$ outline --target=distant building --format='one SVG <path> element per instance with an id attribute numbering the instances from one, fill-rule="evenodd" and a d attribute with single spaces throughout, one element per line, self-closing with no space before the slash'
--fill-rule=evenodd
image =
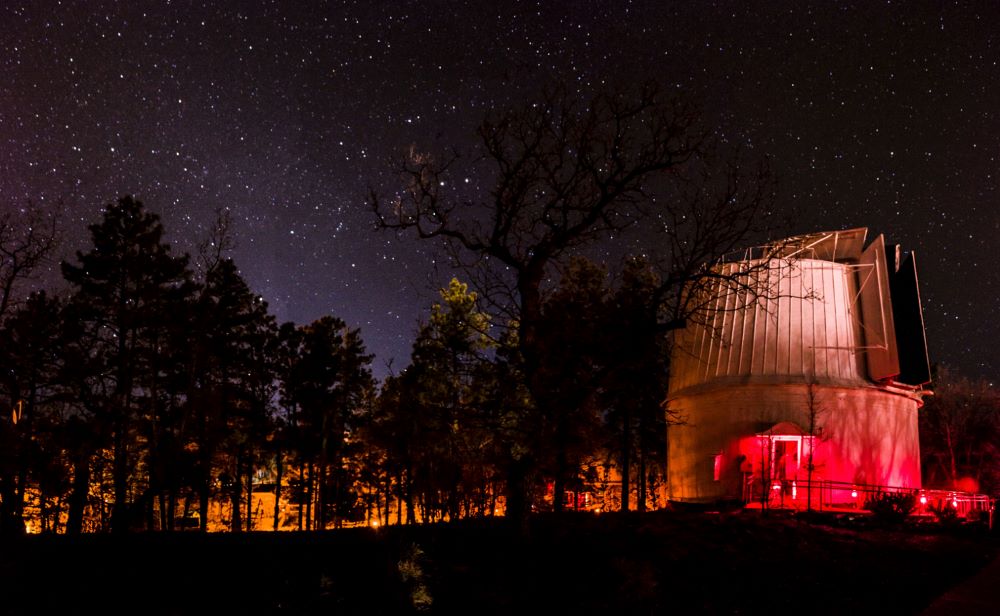
<path id="1" fill-rule="evenodd" d="M 716 266 L 725 275 L 754 269 L 755 273 L 744 278 L 756 293 L 710 292 L 707 311 L 675 336 L 667 407 L 685 422 L 669 429 L 668 498 L 676 502 L 769 501 L 805 500 L 807 487 L 813 486 L 812 498 L 832 501 L 858 498 L 856 487 L 885 486 L 918 489 L 921 485 L 917 412 L 930 377 L 914 257 L 893 247 L 887 252 L 882 235 L 865 247 L 867 228 L 802 235 L 763 249 L 749 250 L 738 259 Z"/>

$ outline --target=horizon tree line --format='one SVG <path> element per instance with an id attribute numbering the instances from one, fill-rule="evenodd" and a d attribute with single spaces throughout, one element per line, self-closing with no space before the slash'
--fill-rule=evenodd
<path id="1" fill-rule="evenodd" d="M 34 530 L 67 533 L 178 529 L 194 518 L 203 531 L 225 503 L 227 527 L 234 532 L 255 529 L 252 493 L 264 486 L 274 495 L 273 525 L 303 529 L 331 528 L 365 519 L 403 523 L 499 514 L 505 507 L 504 448 L 517 444 L 538 452 L 544 440 L 561 443 L 539 472 L 538 481 L 552 483 L 558 472 L 579 490 L 587 466 L 608 465 L 620 447 L 638 451 L 642 460 L 657 459 L 664 426 L 654 418 L 659 394 L 653 394 L 642 422 L 623 422 L 617 388 L 629 387 L 598 374 L 600 358 L 627 320 L 619 305 L 634 301 L 648 266 L 637 259 L 627 265 L 620 288 L 612 288 L 606 271 L 584 259 L 574 259 L 544 306 L 554 357 L 549 378 L 568 397 L 559 412 L 560 422 L 526 434 L 517 421 L 531 406 L 517 363 L 513 329 L 498 331 L 469 286 L 453 278 L 416 334 L 411 365 L 378 386 L 360 332 L 330 315 L 305 325 L 278 324 L 264 301 L 249 288 L 235 263 L 224 255 L 228 221 L 223 215 L 195 258 L 174 254 L 159 218 L 131 196 L 105 207 L 101 221 L 89 226 L 92 245 L 60 265 L 70 290 L 60 298 L 39 290 L 11 306 L 0 327 L 0 403 L 12 411 L 0 421 L 0 528 L 7 534 L 23 533 L 29 521 Z M 574 381 L 584 377 L 608 383 L 600 392 L 572 393 Z M 621 431 L 628 438 L 633 424 L 646 430 L 644 441 L 610 436 Z M 292 515 L 279 513 L 279 503 L 295 504 Z M 649 383 L 663 383 L 653 363 Z M 638 500 L 643 508 L 649 500 L 643 487 Z"/>

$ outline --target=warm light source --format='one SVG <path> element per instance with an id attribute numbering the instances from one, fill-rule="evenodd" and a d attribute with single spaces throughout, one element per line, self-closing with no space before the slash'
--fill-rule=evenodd
<path id="1" fill-rule="evenodd" d="M 925 495 L 921 495 L 920 498 L 920 504 L 922 505 L 926 505 L 927 503 L 927 498 Z"/>
<path id="2" fill-rule="evenodd" d="M 851 495 L 852 498 L 856 498 L 858 497 L 858 493 L 857 490 L 852 490 Z"/>

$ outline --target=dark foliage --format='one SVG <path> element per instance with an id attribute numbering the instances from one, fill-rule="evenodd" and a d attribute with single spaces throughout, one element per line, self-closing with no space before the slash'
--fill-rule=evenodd
<path id="1" fill-rule="evenodd" d="M 867 496 L 863 508 L 869 511 L 877 522 L 894 525 L 902 523 L 915 509 L 917 500 L 916 494 L 911 492 L 878 492 Z"/>

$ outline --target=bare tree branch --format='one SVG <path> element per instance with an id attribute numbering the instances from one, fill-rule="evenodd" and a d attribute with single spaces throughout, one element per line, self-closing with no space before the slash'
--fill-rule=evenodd
<path id="1" fill-rule="evenodd" d="M 460 159 L 454 152 L 438 160 L 413 148 L 397 166 L 404 188 L 389 201 L 372 189 L 368 197 L 379 228 L 414 232 L 421 238 L 444 240 L 456 265 L 465 266 L 484 299 L 493 300 L 516 323 L 520 370 L 536 403 L 545 399 L 540 328 L 545 287 L 563 258 L 643 224 L 655 226 L 650 252 L 661 278 L 656 294 L 666 328 L 677 327 L 704 314 L 719 295 L 733 293 L 751 302 L 761 292 L 753 277 L 766 274 L 765 265 L 724 264 L 725 256 L 764 233 L 774 189 L 766 164 L 747 166 L 739 156 L 721 157 L 707 135 L 699 129 L 691 109 L 651 84 L 629 90 L 605 90 L 585 99 L 563 87 L 551 88 L 535 101 L 488 116 L 478 129 L 481 156 L 470 163 L 484 166 L 493 178 L 488 198 L 469 202 L 451 184 L 451 174 Z"/>
<path id="2" fill-rule="evenodd" d="M 214 210 L 216 216 L 208 233 L 197 245 L 198 265 L 203 274 L 213 270 L 225 258 L 225 254 L 236 248 L 237 244 L 232 229 L 232 221 L 230 209 L 219 207 Z"/>
<path id="3" fill-rule="evenodd" d="M 6 316 L 11 308 L 16 305 L 18 298 L 18 286 L 23 282 L 31 279 L 39 267 L 45 264 L 53 252 L 59 241 L 58 226 L 58 217 L 51 211 L 45 211 L 30 202 L 18 211 L 0 215 L 0 319 Z"/>

